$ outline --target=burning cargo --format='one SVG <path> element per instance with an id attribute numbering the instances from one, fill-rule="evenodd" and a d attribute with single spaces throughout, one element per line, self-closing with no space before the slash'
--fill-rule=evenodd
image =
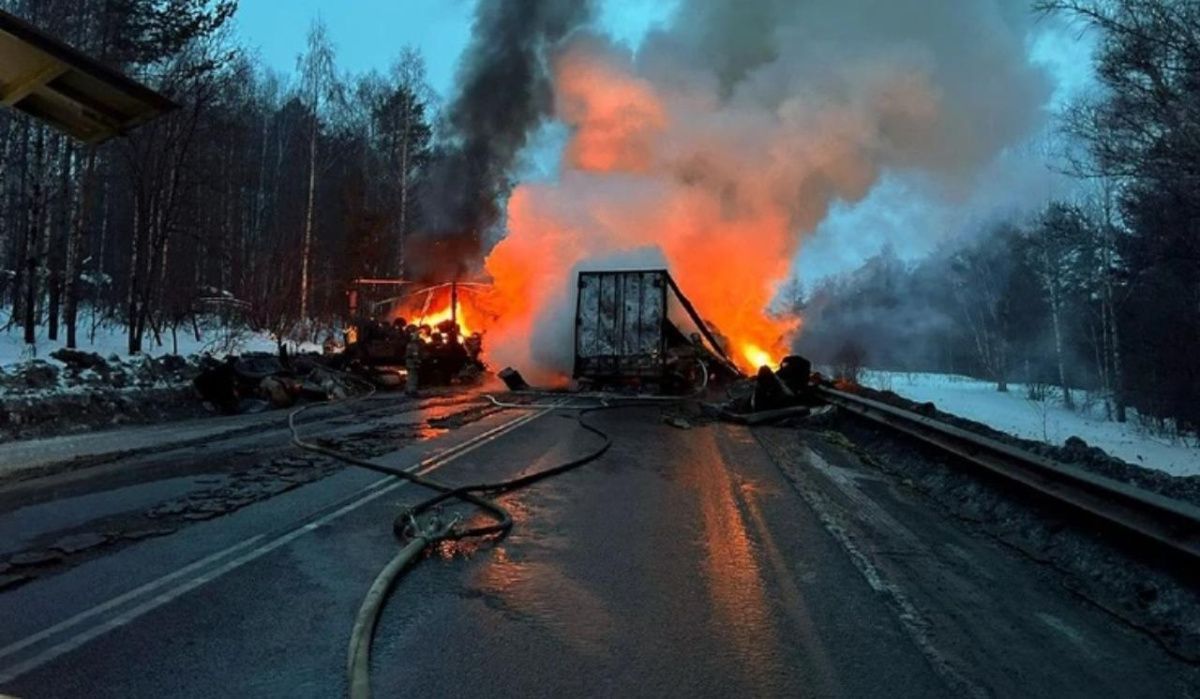
<path id="1" fill-rule="evenodd" d="M 581 381 L 597 385 L 638 384 L 670 390 L 687 390 L 706 383 L 712 374 L 735 376 L 740 373 L 727 356 L 724 346 L 686 298 L 665 269 L 621 271 L 579 271 L 577 286 L 573 376 Z"/>

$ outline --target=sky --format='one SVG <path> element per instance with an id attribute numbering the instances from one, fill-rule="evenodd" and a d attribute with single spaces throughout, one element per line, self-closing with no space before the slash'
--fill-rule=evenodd
<path id="1" fill-rule="evenodd" d="M 375 69 L 385 71 L 403 47 L 409 45 L 417 47 L 425 57 L 430 85 L 444 98 L 451 92 L 458 58 L 470 39 L 471 21 L 475 4 L 472 0 L 240 0 L 234 27 L 246 46 L 257 49 L 263 63 L 284 74 L 293 72 L 299 55 L 304 49 L 305 36 L 313 19 L 319 16 L 325 21 L 337 50 L 339 67 L 355 75 Z M 636 45 L 648 29 L 667 20 L 676 4 L 673 0 L 604 0 L 601 6 L 600 21 L 606 32 L 615 38 Z"/>
<path id="2" fill-rule="evenodd" d="M 995 165 L 979 175 L 995 186 L 981 187 L 965 200 L 948 201 L 937 198 L 911 178 L 886 175 L 864 200 L 852 206 L 838 205 L 805 244 L 793 265 L 794 273 L 807 282 L 854 268 L 889 243 L 902 258 L 912 259 L 925 255 L 949 238 L 1017 207 L 1063 195 L 1070 182 L 1041 163 L 1045 159 L 1022 149 L 1002 154 Z M 327 23 L 342 70 L 356 75 L 373 69 L 385 71 L 404 45 L 416 46 L 425 57 L 430 85 L 444 99 L 452 94 L 459 56 L 470 39 L 474 0 L 241 0 L 234 27 L 243 43 L 256 51 L 264 64 L 285 75 L 293 72 L 312 18 L 319 16 Z M 1071 29 L 1043 22 L 1029 44 L 1029 56 L 1048 71 L 1055 86 L 1046 110 L 1052 113 L 1092 85 L 1089 38 Z M 647 31 L 670 20 L 679 0 L 601 0 L 599 19 L 603 31 L 635 48 Z M 556 173 L 557 153 L 566 139 L 565 129 L 551 123 L 535 135 L 518 176 L 523 179 L 552 178 Z"/>

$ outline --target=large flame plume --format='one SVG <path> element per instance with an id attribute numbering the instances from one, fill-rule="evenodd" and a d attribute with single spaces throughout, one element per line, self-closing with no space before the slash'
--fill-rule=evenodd
<path id="1" fill-rule="evenodd" d="M 509 201 L 507 237 L 498 244 L 486 261 L 504 305 L 505 324 L 527 338 L 538 317 L 571 286 L 566 273 L 592 257 L 653 244 L 662 252 L 673 275 L 719 332 L 730 339 L 733 358 L 748 370 L 773 362 L 786 352 L 788 335 L 799 326 L 799 318 L 774 318 L 765 313 L 779 282 L 787 276 L 802 231 L 813 230 L 833 197 L 861 198 L 877 174 L 867 153 L 885 120 L 907 128 L 936 119 L 937 97 L 917 76 L 876 86 L 874 99 L 886 104 L 867 118 L 850 107 L 813 109 L 798 99 L 784 103 L 772 114 L 721 103 L 705 88 L 665 90 L 634 74 L 618 53 L 594 39 L 575 43 L 556 63 L 558 116 L 573 128 L 559 183 L 520 186 Z"/>
<path id="2" fill-rule="evenodd" d="M 554 58 L 555 117 L 571 129 L 557 181 L 517 186 L 507 205 L 507 233 L 486 259 L 502 324 L 489 334 L 490 356 L 494 363 L 519 365 L 543 379 L 568 369 L 570 338 L 574 270 L 622 255 L 627 266 L 663 261 L 709 322 L 730 341 L 730 353 L 747 371 L 781 358 L 801 320 L 766 313 L 780 282 L 786 278 L 803 237 L 815 229 L 834 202 L 862 200 L 886 167 L 922 169 L 951 181 L 992 156 L 1030 117 L 980 119 L 993 105 L 981 100 L 973 78 L 961 79 L 953 70 L 938 66 L 937 49 L 975 69 L 1002 70 L 1000 82 L 1025 80 L 1017 40 L 1005 34 L 1003 53 L 994 45 L 975 50 L 938 42 L 950 28 L 914 26 L 913 31 L 939 32 L 922 46 L 919 35 L 890 46 L 860 35 L 862 54 L 844 56 L 795 37 L 789 50 L 788 29 L 804 26 L 803 10 L 782 10 L 781 27 L 762 27 L 777 43 L 745 61 L 715 60 L 679 31 L 650 36 L 636 57 L 628 48 L 593 35 L 577 35 Z M 998 23 L 981 0 L 979 17 L 966 17 L 953 2 L 938 10 L 955 22 Z M 913 23 L 900 10 L 891 22 L 902 27 Z M 697 5 L 729 9 L 733 3 L 710 0 Z M 857 19 L 849 12 L 844 25 L 855 31 Z M 1028 94 L 1020 93 L 1020 110 L 1028 110 Z"/>

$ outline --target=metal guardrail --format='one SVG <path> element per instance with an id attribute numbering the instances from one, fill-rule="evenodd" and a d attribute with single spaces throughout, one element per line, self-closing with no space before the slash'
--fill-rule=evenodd
<path id="1" fill-rule="evenodd" d="M 1200 508 L 1053 460 L 895 406 L 819 385 L 816 391 L 828 402 L 850 412 L 909 435 L 949 453 L 1004 479 L 1035 491 L 1109 526 L 1156 544 L 1193 562 L 1200 562 Z"/>

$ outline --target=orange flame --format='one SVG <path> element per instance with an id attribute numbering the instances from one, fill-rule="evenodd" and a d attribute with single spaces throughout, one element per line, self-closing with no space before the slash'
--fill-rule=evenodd
<path id="1" fill-rule="evenodd" d="M 449 303 L 439 310 L 426 313 L 425 315 L 412 318 L 409 322 L 419 325 L 428 325 L 436 329 L 439 324 L 452 319 L 453 315 Z M 460 300 L 457 317 L 457 323 L 460 329 L 460 335 L 465 336 L 470 335 L 473 331 L 470 323 L 467 318 L 464 305 Z"/>
<path id="2" fill-rule="evenodd" d="M 439 324 L 454 319 L 458 324 L 461 338 L 476 332 L 483 332 L 489 323 L 490 317 L 478 292 L 467 293 L 461 290 L 457 297 L 457 313 L 452 313 L 452 294 L 449 287 L 441 287 L 428 292 L 415 294 L 393 310 L 391 315 L 392 319 L 404 318 L 407 324 L 431 326 L 435 331 Z"/>
<path id="3" fill-rule="evenodd" d="M 589 47 L 564 53 L 556 65 L 557 115 L 574 129 L 564 155 L 563 174 L 558 182 L 517 186 L 508 203 L 508 235 L 495 246 L 485 263 L 493 279 L 503 323 L 489 338 L 489 353 L 500 362 L 560 373 L 564 367 L 538 360 L 535 332 L 546 321 L 570 327 L 570 309 L 566 309 L 571 271 L 581 264 L 618 253 L 655 259 L 639 267 L 666 266 L 708 322 L 730 341 L 729 354 L 744 370 L 753 371 L 786 355 L 789 335 L 799 328 L 799 318 L 771 318 L 766 312 L 778 282 L 787 276 L 796 245 L 797 213 L 772 173 L 789 153 L 766 153 L 777 161 L 756 162 L 754 152 L 742 153 L 728 146 L 730 133 L 691 133 L 690 114 L 674 115 L 656 87 Z M 808 212 L 817 221 L 824 212 Z"/>
<path id="4" fill-rule="evenodd" d="M 742 358 L 752 367 L 768 366 L 774 368 L 778 366 L 778 360 L 769 353 L 752 343 L 746 342 L 741 345 Z"/>

